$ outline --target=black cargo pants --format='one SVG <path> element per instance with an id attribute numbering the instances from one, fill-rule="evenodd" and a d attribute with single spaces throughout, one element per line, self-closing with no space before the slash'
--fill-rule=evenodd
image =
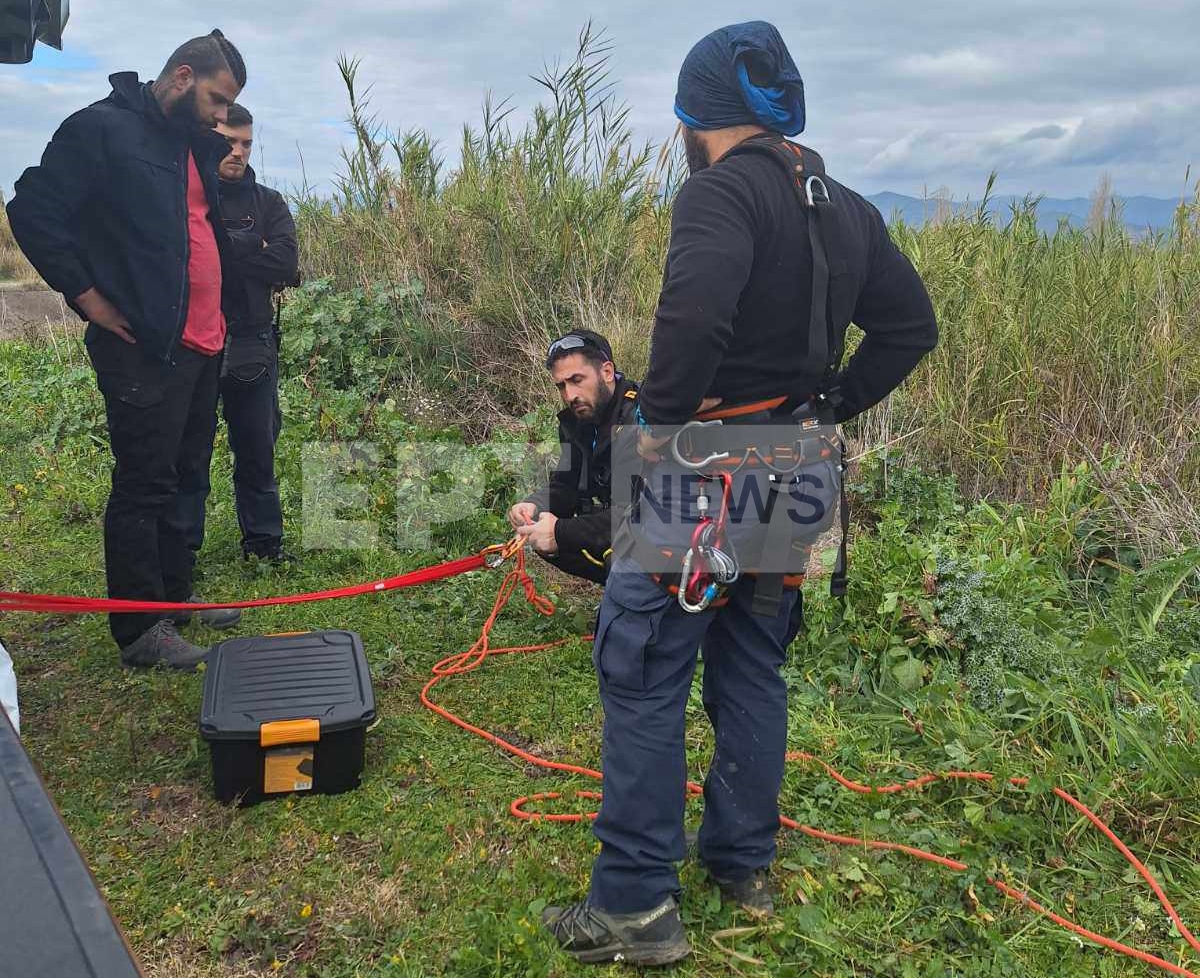
<path id="1" fill-rule="evenodd" d="M 111 490 L 104 518 L 104 545 L 108 595 L 114 598 L 182 602 L 191 596 L 194 555 L 187 542 L 187 528 L 179 518 L 176 501 L 179 484 L 207 478 L 216 427 L 219 357 L 207 356 L 180 346 L 171 364 L 149 358 L 135 345 L 128 344 L 114 335 L 91 324 L 84 339 L 105 401 L 109 437 L 114 459 Z M 165 615 L 161 613 L 125 613 L 109 615 L 110 629 L 119 647 L 128 646 Z"/>

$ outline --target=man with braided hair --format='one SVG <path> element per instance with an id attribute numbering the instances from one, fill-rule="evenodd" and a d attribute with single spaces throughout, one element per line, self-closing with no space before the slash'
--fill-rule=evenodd
<path id="1" fill-rule="evenodd" d="M 39 164 L 24 172 L 7 209 L 14 238 L 42 277 L 89 324 L 84 338 L 104 401 L 115 464 L 103 528 L 109 597 L 180 603 L 191 599 L 194 559 L 175 497 L 181 480 L 208 470 L 215 432 L 219 361 L 227 332 L 220 302 L 229 241 L 220 221 L 217 167 L 228 151 L 226 139 L 215 132 L 246 83 L 246 68 L 235 46 L 217 30 L 179 46 L 154 82 L 142 83 L 133 71 L 111 75 L 112 94 L 69 117 L 52 137 Z M 125 666 L 194 669 L 208 651 L 182 639 L 173 620 L 158 613 L 110 615 L 110 627 Z M 197 617 L 217 627 L 234 623 L 237 614 L 201 612 Z"/>

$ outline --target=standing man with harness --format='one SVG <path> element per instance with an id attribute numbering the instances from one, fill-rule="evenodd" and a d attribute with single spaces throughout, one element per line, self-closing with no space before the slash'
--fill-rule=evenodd
<path id="1" fill-rule="evenodd" d="M 593 828 L 601 844 L 585 901 L 544 911 L 543 921 L 563 949 L 585 963 L 671 964 L 691 952 L 678 910 L 680 884 L 674 864 L 685 858 L 685 711 L 699 648 L 704 659 L 704 703 L 717 743 L 705 785 L 698 854 L 725 900 L 761 916 L 774 911 L 767 875 L 775 853 L 787 729 L 786 685 L 779 672 L 797 625 L 798 584 L 811 540 L 829 522 L 841 491 L 840 445 L 834 426 L 886 398 L 937 343 L 935 318 L 927 292 L 911 264 L 894 245 L 876 208 L 828 176 L 818 155 L 783 138 L 804 130 L 803 82 L 776 28 L 754 21 L 717 30 L 695 45 L 681 68 L 675 112 L 682 122 L 691 175 L 674 204 L 670 248 L 652 338 L 649 370 L 639 395 L 639 450 L 646 462 L 646 487 L 614 541 L 615 555 L 598 620 L 593 654 L 604 712 L 602 807 Z M 866 335 L 843 370 L 845 331 L 852 320 Z"/>

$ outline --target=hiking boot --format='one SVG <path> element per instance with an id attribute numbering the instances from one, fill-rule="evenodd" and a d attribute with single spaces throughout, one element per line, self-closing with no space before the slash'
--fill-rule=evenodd
<path id="1" fill-rule="evenodd" d="M 235 626 L 241 621 L 242 613 L 240 609 L 208 609 L 194 612 L 188 611 L 173 612 L 170 616 L 170 620 L 179 627 L 188 624 L 194 616 L 199 623 L 215 629 L 227 629 Z M 188 600 L 189 603 L 206 603 L 200 598 L 193 594 Z"/>
<path id="2" fill-rule="evenodd" d="M 691 951 L 674 897 L 669 897 L 655 909 L 629 914 L 611 914 L 590 905 L 585 900 L 566 907 L 547 907 L 542 913 L 542 921 L 564 951 L 583 963 L 623 962 L 641 966 L 667 965 L 686 958 Z"/>
<path id="3" fill-rule="evenodd" d="M 193 671 L 197 665 L 207 657 L 209 650 L 189 643 L 180 636 L 172 620 L 164 619 L 159 621 L 136 640 L 121 649 L 122 664 L 129 668 L 162 666 L 185 671 Z"/>
<path id="4" fill-rule="evenodd" d="M 773 916 L 774 910 L 773 898 L 768 879 L 768 869 L 762 868 L 757 870 L 747 879 L 735 882 L 721 879 L 709 872 L 710 877 L 718 886 L 722 900 L 727 903 L 735 904 L 741 909 L 754 916 L 761 917 Z"/>

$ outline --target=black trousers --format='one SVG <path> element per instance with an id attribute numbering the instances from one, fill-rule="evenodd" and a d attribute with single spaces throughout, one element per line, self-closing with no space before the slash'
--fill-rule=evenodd
<path id="1" fill-rule="evenodd" d="M 219 388 L 234 463 L 233 476 L 236 509 L 244 553 L 263 556 L 273 553 L 281 546 L 283 533 L 281 502 L 275 473 L 274 452 L 281 426 L 278 398 L 278 358 L 274 338 L 268 330 L 257 333 L 232 337 L 227 350 Z M 205 526 L 205 503 L 210 490 L 209 473 L 194 473 L 181 485 L 179 502 L 180 518 L 187 524 L 188 545 L 197 553 L 203 542 Z"/>
<path id="2" fill-rule="evenodd" d="M 138 347 L 92 325 L 84 338 L 105 402 L 109 436 L 115 464 L 112 475 L 112 488 L 105 512 L 104 539 L 107 586 L 109 597 L 179 602 L 191 596 L 194 555 L 187 542 L 187 527 L 176 508 L 179 484 L 207 476 L 215 434 L 219 360 L 179 346 L 173 365 L 147 358 Z M 158 613 L 126 613 L 109 615 L 110 630 L 119 647 L 130 644 L 165 615 Z"/>

